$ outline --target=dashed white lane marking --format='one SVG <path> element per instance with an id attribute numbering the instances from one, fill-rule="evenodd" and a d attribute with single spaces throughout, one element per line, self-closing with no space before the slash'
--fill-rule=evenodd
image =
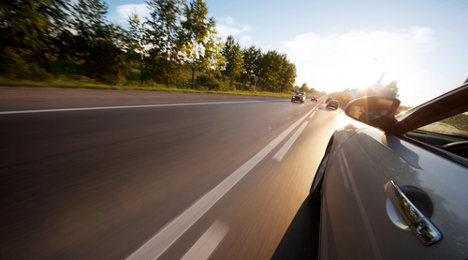
<path id="1" fill-rule="evenodd" d="M 317 111 L 315 110 L 310 116 L 309 118 L 312 118 L 315 114 Z"/>
<path id="2" fill-rule="evenodd" d="M 305 115 L 278 136 L 254 156 L 214 188 L 199 199 L 173 220 L 164 226 L 155 236 L 151 238 L 131 255 L 127 258 L 128 260 L 147 259 L 156 259 L 160 256 L 201 217 L 239 181 L 254 167 L 264 158 L 290 133 L 301 123 L 308 117 L 312 110 Z"/>
<path id="3" fill-rule="evenodd" d="M 306 121 L 301 127 L 288 141 L 273 157 L 272 159 L 277 161 L 281 161 L 284 156 L 301 133 L 305 127 L 308 123 L 308 121 Z M 308 113 L 312 112 L 312 114 L 308 117 L 311 118 L 315 115 L 316 111 L 317 113 L 318 104 Z"/>
<path id="4" fill-rule="evenodd" d="M 98 107 L 71 108 L 52 109 L 30 110 L 8 111 L 4 111 L 0 112 L 0 115 L 15 114 L 38 113 L 62 112 L 94 110 L 119 109 L 139 108 L 158 107 L 184 106 L 205 105 L 233 104 L 236 103 L 248 103 L 263 102 L 261 101 L 228 101 L 226 102 L 214 102 L 192 103 L 165 104 L 141 105 L 116 106 Z"/>
<path id="5" fill-rule="evenodd" d="M 228 225 L 218 220 L 213 223 L 211 227 L 207 230 L 184 256 L 180 260 L 204 260 L 208 259 L 210 255 L 211 255 L 227 233 L 229 229 Z"/>
<path id="6" fill-rule="evenodd" d="M 305 121 L 292 137 L 288 140 L 278 152 L 274 155 L 272 159 L 277 161 L 281 161 L 284 156 L 296 140 L 302 132 L 306 126 L 309 122 L 307 121 Z"/>

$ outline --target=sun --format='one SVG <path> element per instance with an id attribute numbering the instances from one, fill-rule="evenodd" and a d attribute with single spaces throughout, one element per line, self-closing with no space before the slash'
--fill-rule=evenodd
<path id="1" fill-rule="evenodd" d="M 380 64 L 374 60 L 371 56 L 365 56 L 363 57 L 355 57 L 348 61 L 349 70 L 348 72 L 350 81 L 354 84 L 356 88 L 363 90 L 369 86 L 375 84 L 375 82 L 379 80 L 383 72 L 382 68 L 382 64 Z"/>

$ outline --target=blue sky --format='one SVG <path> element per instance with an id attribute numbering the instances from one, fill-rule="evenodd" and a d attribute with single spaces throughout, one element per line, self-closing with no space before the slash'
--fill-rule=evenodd
<path id="1" fill-rule="evenodd" d="M 393 81 L 398 81 L 400 99 L 403 105 L 416 105 L 461 85 L 468 77 L 468 0 L 435 1 L 431 0 L 356 1 L 344 0 L 335 1 L 279 0 L 206 0 L 210 16 L 216 20 L 218 33 L 224 39 L 230 34 L 244 47 L 255 45 L 264 51 L 273 50 L 286 54 L 291 62 L 297 65 L 296 85 L 306 84 L 318 90 L 330 92 L 343 90 L 347 88 L 363 88 L 379 79 L 385 71 L 382 81 L 385 85 Z M 126 16 L 133 11 L 147 18 L 150 12 L 143 0 L 108 0 L 108 20 L 127 28 Z"/>

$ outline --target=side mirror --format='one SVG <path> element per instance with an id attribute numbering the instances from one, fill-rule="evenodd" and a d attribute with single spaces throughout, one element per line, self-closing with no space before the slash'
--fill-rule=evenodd
<path id="1" fill-rule="evenodd" d="M 349 103 L 348 104 L 345 110 L 346 115 L 354 119 L 374 127 L 385 128 L 389 121 L 394 121 L 394 118 L 396 111 L 400 104 L 400 102 L 398 99 L 389 97 L 372 96 L 370 97 L 365 97 L 354 100 Z"/>

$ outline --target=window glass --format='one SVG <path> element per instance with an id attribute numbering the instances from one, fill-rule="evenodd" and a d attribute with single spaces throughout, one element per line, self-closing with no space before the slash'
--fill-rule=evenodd
<path id="1" fill-rule="evenodd" d="M 468 112 L 465 112 L 439 121 L 438 121 L 419 128 L 417 130 L 442 134 L 461 137 L 468 138 Z"/>

